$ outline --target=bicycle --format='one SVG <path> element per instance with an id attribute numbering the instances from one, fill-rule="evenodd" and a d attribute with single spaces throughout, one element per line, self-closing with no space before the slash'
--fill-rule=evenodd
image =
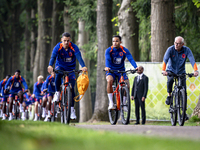
<path id="1" fill-rule="evenodd" d="M 7 99 L 5 106 L 6 114 L 5 112 L 6 119 L 8 119 L 9 113 L 9 95 L 3 95 L 5 96 L 0 96 L 1 98 L 6 97 Z M 3 108 L 3 102 L 2 104 L 2 110 Z"/>
<path id="2" fill-rule="evenodd" d="M 178 122 L 180 126 L 183 126 L 185 121 L 186 110 L 187 104 L 186 90 L 183 85 L 182 87 L 181 80 L 181 78 L 185 76 L 187 76 L 191 78 L 194 74 L 192 73 L 176 74 L 169 72 L 168 71 L 168 76 L 173 76 L 175 81 L 174 87 L 174 91 L 173 89 L 172 94 L 170 102 L 169 112 L 171 116 L 171 122 L 172 126 L 176 126 L 177 122 L 177 115 L 178 117 Z"/>
<path id="3" fill-rule="evenodd" d="M 130 102 L 130 97 L 128 85 L 124 80 L 123 73 L 130 73 L 134 74 L 137 70 L 136 69 L 134 70 L 121 71 L 119 70 L 109 70 L 110 73 L 120 73 L 121 75 L 119 82 L 116 78 L 112 86 L 113 89 L 112 98 L 114 105 L 115 109 L 108 110 L 109 118 L 111 125 L 115 125 L 118 119 L 118 114 L 119 110 L 121 113 L 120 113 L 122 121 L 123 124 L 126 125 L 129 123 L 131 107 Z"/>
<path id="4" fill-rule="evenodd" d="M 79 74 L 79 73 L 83 71 L 81 70 L 76 70 L 68 71 L 58 70 L 54 69 L 55 73 L 59 73 L 63 74 L 63 78 L 62 76 L 64 82 L 61 85 L 61 100 L 60 102 L 54 102 L 54 106 L 55 106 L 58 104 L 56 103 L 60 103 L 60 111 L 61 119 L 61 123 L 69 124 L 70 121 L 71 109 L 72 94 L 71 89 L 71 83 L 69 81 L 69 74 L 74 72 Z M 54 113 L 56 108 L 56 107 L 52 107 L 54 108 Z"/>

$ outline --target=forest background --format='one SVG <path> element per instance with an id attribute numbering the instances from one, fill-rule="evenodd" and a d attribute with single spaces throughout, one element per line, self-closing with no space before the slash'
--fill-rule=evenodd
<path id="1" fill-rule="evenodd" d="M 167 47 L 173 45 L 174 37 L 179 35 L 185 38 L 185 45 L 191 49 L 197 62 L 200 62 L 200 51 L 199 47 L 200 39 L 199 25 L 200 21 L 200 0 L 72 0 L 18 0 L 0 0 L 0 66 L 1 70 L 0 75 L 0 80 L 9 74 L 13 75 L 16 69 L 20 69 L 22 75 L 26 80 L 30 90 L 33 91 L 33 85 L 36 81 L 38 75 L 42 75 L 46 78 L 48 74 L 47 69 L 52 50 L 59 41 L 63 32 L 69 32 L 72 38 L 72 42 L 78 45 L 82 53 L 83 58 L 89 70 L 90 85 L 84 99 L 77 104 L 79 108 L 79 121 L 82 122 L 89 120 L 108 120 L 107 110 L 108 100 L 107 101 L 105 74 L 103 70 L 105 62 L 104 54 L 106 49 L 112 45 L 112 36 L 118 34 L 122 37 L 122 44 L 129 49 L 135 61 L 142 62 L 162 62 L 163 57 Z"/>

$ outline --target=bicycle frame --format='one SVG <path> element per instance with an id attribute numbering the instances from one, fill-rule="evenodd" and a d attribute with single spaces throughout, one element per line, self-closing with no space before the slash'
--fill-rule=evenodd
<path id="1" fill-rule="evenodd" d="M 121 103 L 120 96 L 122 86 L 126 85 L 127 83 L 124 82 L 124 78 L 122 74 L 120 78 L 120 79 L 117 85 L 117 89 L 116 87 L 115 91 L 114 90 L 112 94 L 114 95 L 114 93 L 116 93 L 117 106 L 117 110 L 120 110 L 120 101 Z"/>

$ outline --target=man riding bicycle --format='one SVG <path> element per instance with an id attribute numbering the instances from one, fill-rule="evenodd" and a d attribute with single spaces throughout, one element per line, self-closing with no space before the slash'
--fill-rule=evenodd
<path id="1" fill-rule="evenodd" d="M 41 98 L 42 100 L 42 94 L 41 90 L 43 83 L 43 77 L 41 74 L 40 77 L 39 75 L 37 79 L 38 81 L 34 84 L 34 88 L 33 92 L 35 99 L 36 97 L 35 106 L 35 116 L 34 121 L 37 121 L 38 119 L 38 103 L 39 105 Z"/>
<path id="2" fill-rule="evenodd" d="M 137 68 L 137 65 L 134 60 L 131 54 L 128 49 L 120 45 L 121 43 L 121 37 L 117 35 L 115 35 L 114 37 L 113 35 L 112 41 L 113 45 L 110 47 L 106 49 L 105 54 L 105 69 L 104 69 L 106 72 L 107 88 L 107 92 L 109 101 L 109 105 L 108 109 L 114 109 L 114 107 L 112 99 L 112 95 L 113 91 L 112 87 L 113 81 L 114 81 L 117 76 L 119 81 L 121 74 L 119 73 L 110 73 L 109 70 L 116 70 L 125 71 L 125 69 L 124 62 L 126 57 L 134 68 Z M 125 80 L 128 84 L 129 86 L 128 76 L 127 78 L 126 73 L 123 74 Z"/>
<path id="3" fill-rule="evenodd" d="M 25 88 L 25 91 L 23 92 L 27 92 L 28 91 L 28 87 L 26 82 L 24 78 L 20 75 L 20 70 L 16 70 L 14 75 L 11 77 L 10 77 L 5 86 L 5 88 L 4 93 L 8 93 L 9 89 L 10 90 L 9 101 L 9 120 L 12 120 L 13 119 L 12 112 L 13 100 L 15 96 L 14 92 L 15 93 L 18 93 L 19 98 L 20 102 L 20 112 L 22 112 L 22 120 L 25 120 L 25 114 L 24 110 L 22 106 L 23 102 L 23 98 L 22 83 Z"/>
<path id="4" fill-rule="evenodd" d="M 55 72 L 52 72 L 51 75 L 48 76 L 45 83 L 43 92 L 45 93 L 46 91 L 48 92 L 47 96 L 48 100 L 48 104 L 47 106 L 48 110 L 48 114 L 45 119 L 44 122 L 45 120 L 45 122 L 49 120 L 47 119 L 51 117 L 50 111 L 51 109 L 51 105 L 54 93 L 55 93 Z M 44 111 L 43 112 L 44 114 Z"/>
<path id="5" fill-rule="evenodd" d="M 170 105 L 170 101 L 171 97 L 172 88 L 174 80 L 173 76 L 167 76 L 168 75 L 168 72 L 171 72 L 177 74 L 181 74 L 186 73 L 185 70 L 185 63 L 187 58 L 188 58 L 191 64 L 194 69 L 194 77 L 197 77 L 198 75 L 198 69 L 193 55 L 191 49 L 185 46 L 184 45 L 184 38 L 180 36 L 177 36 L 175 39 L 174 44 L 168 48 L 164 56 L 163 60 L 162 71 L 163 75 L 168 77 L 167 78 L 167 89 L 168 95 L 165 103 L 167 104 L 165 105 Z M 184 86 L 186 94 L 187 96 L 186 87 L 186 78 L 184 75 L 181 80 L 183 86 Z M 167 63 L 168 63 L 167 70 L 166 67 Z M 166 68 L 166 71 L 165 70 Z"/>
<path id="6" fill-rule="evenodd" d="M 2 100 L 3 106 L 2 111 L 3 109 L 2 113 L 3 112 L 2 120 L 5 120 L 6 118 L 6 114 L 5 116 L 6 110 L 6 104 L 7 100 L 8 96 L 7 98 L 8 94 L 4 94 L 5 86 L 7 82 L 10 77 L 10 75 L 7 75 L 5 79 L 3 79 L 0 83 L 0 90 L 3 97 Z"/>
<path id="7" fill-rule="evenodd" d="M 58 43 L 54 48 L 52 52 L 52 53 L 48 68 L 48 72 L 51 74 L 53 71 L 53 65 L 56 58 L 55 68 L 56 70 L 71 71 L 75 69 L 76 65 L 76 57 L 83 68 L 80 70 L 87 71 L 87 69 L 81 55 L 81 53 L 79 50 L 78 46 L 71 42 L 70 34 L 66 32 L 62 34 L 61 42 Z M 72 119 L 76 119 L 75 111 L 74 107 L 74 103 L 73 99 L 75 96 L 75 94 L 74 89 L 76 77 L 75 79 L 75 74 L 74 72 L 69 74 L 69 82 L 71 83 L 72 87 L 72 101 L 71 114 L 70 118 Z M 55 86 L 56 92 L 54 96 L 53 101 L 59 101 L 60 93 L 61 77 L 62 79 L 63 74 L 59 73 L 57 73 L 55 79 Z"/>

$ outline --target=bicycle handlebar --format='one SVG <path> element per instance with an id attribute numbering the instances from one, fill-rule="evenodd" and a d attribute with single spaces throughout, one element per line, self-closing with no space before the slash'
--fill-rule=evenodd
<path id="1" fill-rule="evenodd" d="M 167 76 L 171 76 L 180 77 L 188 75 L 188 77 L 193 77 L 194 75 L 194 73 L 189 73 L 177 74 L 170 72 L 169 71 Z"/>
<path id="2" fill-rule="evenodd" d="M 82 73 L 82 70 L 76 70 L 66 71 L 53 69 L 55 73 L 64 73 L 62 74 L 67 75 L 73 72 L 78 73 L 78 75 L 81 71 Z"/>
<path id="3" fill-rule="evenodd" d="M 118 70 L 109 70 L 110 73 L 115 73 L 113 72 L 122 73 L 128 73 L 129 72 L 133 74 L 136 73 L 137 69 L 131 70 L 132 69 L 124 71 Z M 106 69 L 102 70 L 105 71 L 105 70 Z"/>

